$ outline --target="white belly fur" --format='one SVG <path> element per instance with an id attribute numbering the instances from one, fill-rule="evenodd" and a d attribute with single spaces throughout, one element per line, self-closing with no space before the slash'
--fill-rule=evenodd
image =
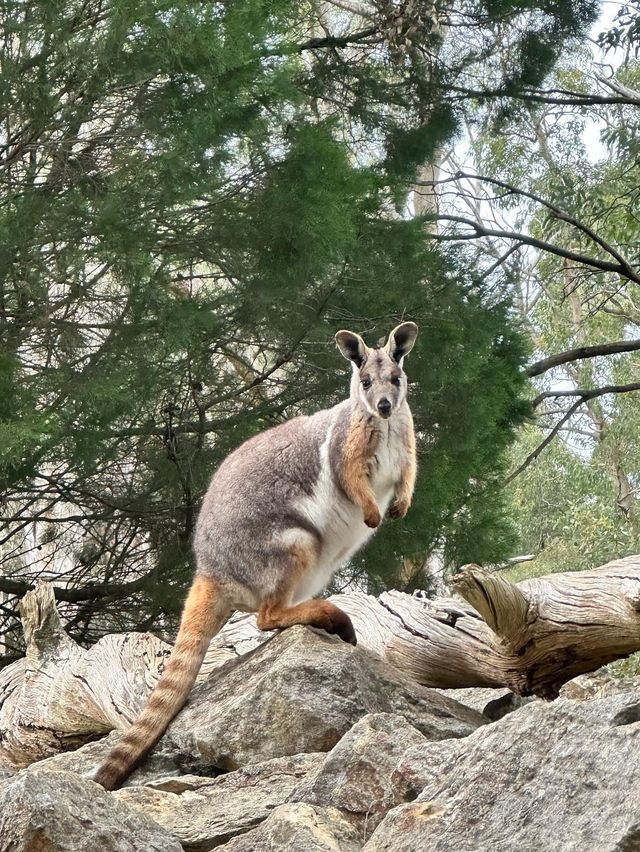
<path id="1" fill-rule="evenodd" d="M 354 505 L 341 491 L 334 482 L 329 463 L 329 447 L 333 427 L 331 426 L 320 449 L 320 474 L 312 495 L 303 497 L 296 505 L 296 509 L 305 515 L 321 533 L 322 541 L 319 557 L 315 569 L 304 577 L 294 596 L 293 604 L 313 597 L 325 588 L 338 567 L 354 555 L 375 532 L 364 523 L 362 509 Z M 379 447 L 371 473 L 371 482 L 381 514 L 385 514 L 392 500 L 395 486 L 399 479 L 406 452 L 401 436 L 401 421 L 399 417 L 381 422 L 382 433 Z"/>

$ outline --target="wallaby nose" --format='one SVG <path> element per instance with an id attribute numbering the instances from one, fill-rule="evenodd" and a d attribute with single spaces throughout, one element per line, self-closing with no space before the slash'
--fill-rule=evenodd
<path id="1" fill-rule="evenodd" d="M 391 402 L 387 398 L 383 398 L 378 401 L 377 406 L 379 412 L 381 416 L 386 418 L 390 415 L 391 411 Z"/>

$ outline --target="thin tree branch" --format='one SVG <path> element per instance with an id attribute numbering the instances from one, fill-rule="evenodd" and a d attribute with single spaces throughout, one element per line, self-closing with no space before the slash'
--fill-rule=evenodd
<path id="1" fill-rule="evenodd" d="M 509 193 L 525 197 L 547 208 L 559 220 L 567 222 L 581 232 L 614 258 L 627 272 L 627 277 L 639 281 L 635 271 L 624 257 L 613 247 L 588 226 L 568 213 L 537 194 L 514 186 L 502 180 L 484 175 L 468 173 L 459 171 L 447 181 L 462 179 L 480 181 L 503 189 Z"/>
<path id="2" fill-rule="evenodd" d="M 302 53 L 309 50 L 346 47 L 353 44 L 358 44 L 371 37 L 379 34 L 379 30 L 378 26 L 373 26 L 342 36 L 336 36 L 330 35 L 323 37 L 315 37 L 284 50 L 281 48 L 265 51 L 261 56 L 280 56 L 289 53 Z"/>
<path id="3" fill-rule="evenodd" d="M 614 273 L 640 284 L 640 276 L 633 271 L 627 264 L 614 263 L 581 253 L 562 248 L 554 244 L 521 233 L 500 229 L 489 228 L 474 220 L 460 216 L 437 214 L 436 219 L 466 225 L 474 230 L 474 234 L 429 234 L 431 238 L 441 241 L 454 241 L 474 239 L 481 237 L 493 237 L 512 240 L 534 247 L 552 254 L 602 271 Z"/>
<path id="4" fill-rule="evenodd" d="M 368 5 L 357 0 L 327 0 L 331 5 L 359 16 L 368 19 L 374 19 L 376 15 L 376 8 Z"/>
<path id="5" fill-rule="evenodd" d="M 631 94 L 602 95 L 585 93 L 561 89 L 537 90 L 520 90 L 492 89 L 482 90 L 462 86 L 450 85 L 447 91 L 456 93 L 456 99 L 477 98 L 484 100 L 491 98 L 508 98 L 527 102 L 542 103 L 554 105 L 583 106 L 590 106 L 614 104 L 640 106 L 640 100 Z M 452 95 L 448 94 L 449 99 Z"/>
<path id="6" fill-rule="evenodd" d="M 536 407 L 543 401 L 549 398 L 572 397 L 579 397 L 582 403 L 598 397 L 609 394 L 616 394 L 632 392 L 640 390 L 640 382 L 618 385 L 606 385 L 598 388 L 592 389 L 557 390 L 545 391 L 538 394 L 533 401 L 533 406 Z"/>
<path id="7" fill-rule="evenodd" d="M 551 442 L 566 422 L 585 401 L 580 397 L 570 408 L 544 439 L 525 459 L 512 473 L 507 476 L 504 484 L 508 484 L 526 469 L 537 459 L 540 454 Z"/>
<path id="8" fill-rule="evenodd" d="M 53 587 L 56 600 L 75 603 L 109 597 L 114 598 L 120 598 L 127 597 L 143 588 L 153 573 L 153 569 L 146 574 L 131 582 L 122 584 L 100 583 L 91 583 L 79 588 L 70 589 L 59 587 Z M 36 584 L 0 576 L 0 592 L 22 597 L 29 591 L 33 590 Z"/>
<path id="9" fill-rule="evenodd" d="M 551 397 L 564 397 L 577 396 L 578 398 L 543 440 L 505 480 L 505 485 L 512 481 L 535 461 L 543 450 L 547 447 L 569 419 L 578 409 L 582 405 L 592 399 L 609 394 L 626 393 L 640 390 L 640 381 L 623 385 L 609 385 L 593 389 L 582 389 L 559 391 L 549 391 L 541 393 L 533 402 L 534 407 L 540 403 L 543 399 Z"/>
<path id="10" fill-rule="evenodd" d="M 640 349 L 640 339 L 631 339 L 612 342 L 603 344 L 579 347 L 561 352 L 540 360 L 526 368 L 525 372 L 528 377 L 533 377 L 541 374 L 557 366 L 574 361 L 619 353 L 636 351 Z"/>

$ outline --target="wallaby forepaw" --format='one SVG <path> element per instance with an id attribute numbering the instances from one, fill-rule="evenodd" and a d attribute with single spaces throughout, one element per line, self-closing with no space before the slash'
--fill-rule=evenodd
<path id="1" fill-rule="evenodd" d="M 377 506 L 373 506 L 365 512 L 364 521 L 367 526 L 371 528 L 377 528 L 381 522 L 381 516 L 379 510 Z"/>

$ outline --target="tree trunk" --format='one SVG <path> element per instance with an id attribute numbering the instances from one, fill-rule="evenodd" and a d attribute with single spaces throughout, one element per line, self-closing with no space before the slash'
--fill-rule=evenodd
<path id="1" fill-rule="evenodd" d="M 567 680 L 640 649 L 640 556 L 631 556 L 590 571 L 552 575 L 515 584 L 475 565 L 466 566 L 452 583 L 466 602 L 451 598 L 432 601 L 390 590 L 377 598 L 358 592 L 336 595 L 332 600 L 351 615 L 361 645 L 390 662 L 407 676 L 428 687 L 508 687 L 516 693 L 553 699 Z M 125 728 L 138 712 L 164 665 L 170 646 L 147 633 L 106 636 L 88 651 L 79 647 L 63 631 L 56 611 L 52 585 L 44 582 L 22 599 L 21 610 L 27 646 L 27 657 L 0 671 L 0 765 L 18 768 L 56 752 L 72 748 L 115 727 Z M 198 678 L 206 678 L 217 666 L 252 649 L 270 636 L 257 630 L 254 615 L 236 614 L 212 642 Z"/>

